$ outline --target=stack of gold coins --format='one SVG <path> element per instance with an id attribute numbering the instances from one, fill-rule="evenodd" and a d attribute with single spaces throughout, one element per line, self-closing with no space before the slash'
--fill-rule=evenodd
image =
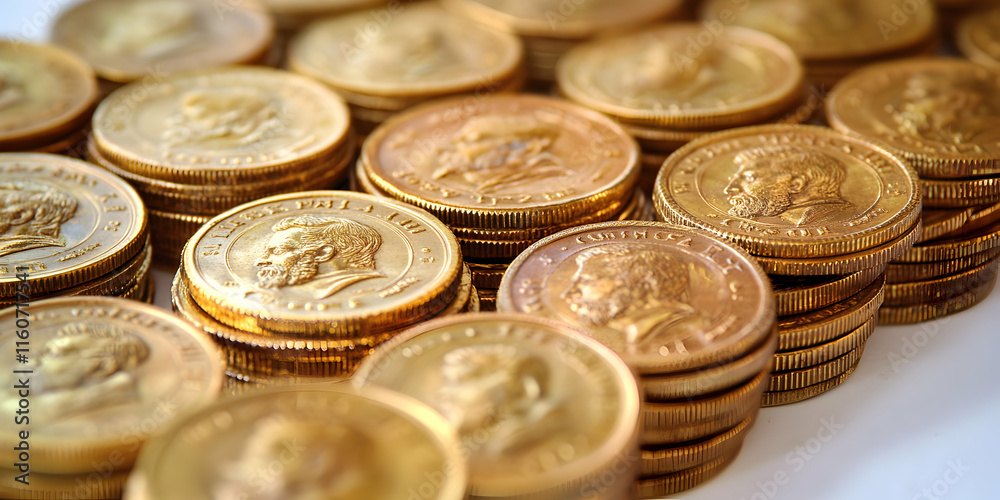
<path id="1" fill-rule="evenodd" d="M 172 292 L 174 309 L 199 326 L 227 352 L 229 377 L 257 385 L 346 377 L 373 348 L 406 327 L 431 318 L 464 312 L 474 304 L 470 273 L 463 267 L 460 249 L 453 233 L 433 216 L 413 206 L 369 195 L 338 191 L 314 191 L 265 198 L 227 211 L 205 224 L 186 246 Z"/>
<path id="2" fill-rule="evenodd" d="M 206 2 L 202 0 L 87 0 L 63 12 L 52 28 L 51 36 L 52 42 L 78 55 L 92 66 L 100 79 L 100 86 L 104 95 L 129 82 L 143 81 L 149 91 L 169 73 L 238 64 L 262 62 L 267 57 L 273 37 L 274 27 L 270 16 L 252 0 Z"/>
<path id="3" fill-rule="evenodd" d="M 580 224 L 639 217 L 644 205 L 634 201 L 645 196 L 635 190 L 639 169 L 639 148 L 622 128 L 603 115 L 566 102 L 540 96 L 516 95 L 483 97 L 472 102 L 459 98 L 428 104 L 396 116 L 373 133 L 363 147 L 357 174 L 362 190 L 405 201 L 432 212 L 455 232 L 485 309 L 493 307 L 502 271 L 520 252 L 543 237 Z"/>
<path id="4" fill-rule="evenodd" d="M 802 65 L 791 48 L 771 35 L 739 27 L 725 27 L 716 20 L 715 25 L 687 23 L 670 24 L 614 39 L 604 39 L 577 47 L 566 54 L 557 68 L 558 83 L 562 93 L 575 102 L 610 115 L 638 140 L 643 150 L 643 163 L 640 188 L 651 195 L 657 173 L 668 155 L 688 141 L 713 131 L 767 122 L 801 122 L 811 117 L 813 111 L 808 107 Z"/>
<path id="5" fill-rule="evenodd" d="M 93 134 L 88 143 L 88 159 L 129 181 L 146 202 L 153 232 L 155 259 L 166 266 L 177 266 L 181 249 L 194 232 L 212 217 L 235 206 L 275 194 L 312 189 L 331 188 L 345 182 L 356 147 L 347 109 L 341 98 L 326 87 L 310 79 L 284 71 L 259 67 L 233 67 L 175 74 L 152 86 L 137 82 L 117 90 L 100 104 L 93 117 Z"/>
<path id="6" fill-rule="evenodd" d="M 763 391 L 767 388 L 777 339 L 773 295 L 766 275 L 747 253 L 703 231 L 659 222 L 612 222 L 577 227 L 543 239 L 521 254 L 503 277 L 498 302 L 499 311 L 525 313 L 548 318 L 579 328 L 616 351 L 638 375 L 644 398 L 641 438 L 641 478 L 638 483 L 639 496 L 653 499 L 691 488 L 711 477 L 735 458 L 758 412 Z"/>
<path id="7" fill-rule="evenodd" d="M 476 97 L 491 93 L 519 91 L 524 85 L 523 49 L 519 39 L 511 34 L 485 27 L 445 12 L 435 3 L 397 4 L 384 26 L 372 20 L 372 13 L 367 11 L 324 19 L 309 25 L 292 41 L 289 51 L 289 67 L 298 72 L 318 79 L 337 91 L 348 101 L 357 129 L 364 135 L 399 111 L 434 98 L 464 94 Z"/>
<path id="8" fill-rule="evenodd" d="M 510 31 L 521 36 L 525 46 L 528 76 L 533 85 L 541 90 L 548 90 L 556 79 L 555 69 L 560 58 L 577 44 L 606 35 L 624 32 L 646 24 L 677 18 L 682 12 L 683 0 L 594 0 L 582 1 L 546 0 L 519 0 L 511 1 L 489 0 L 442 0 L 443 5 L 451 11 L 483 24 Z"/>
<path id="9" fill-rule="evenodd" d="M 46 153 L 64 153 L 75 149 L 78 144 L 85 139 L 87 126 L 98 96 L 97 81 L 93 70 L 75 55 L 53 46 L 35 45 L 21 42 L 0 40 L 0 109 L 0 151 L 34 151 Z"/>
<path id="10" fill-rule="evenodd" d="M 1000 111 L 1000 71 L 957 59 L 936 58 L 907 60 L 876 65 L 858 71 L 841 82 L 831 94 L 827 111 L 831 124 L 838 130 L 879 143 L 911 163 L 920 175 L 924 194 L 926 237 L 891 266 L 885 309 L 881 312 L 882 323 L 907 323 L 927 320 L 969 308 L 984 299 L 992 288 L 996 275 L 995 253 L 1000 246 Z"/>
<path id="11" fill-rule="evenodd" d="M 382 499 L 465 500 L 469 470 L 454 433 L 442 417 L 416 399 L 376 388 L 355 391 L 347 384 L 282 389 L 227 399 L 176 420 L 145 447 L 126 486 L 124 500 L 229 499 L 284 500 L 289 499 Z"/>
<path id="12" fill-rule="evenodd" d="M 177 415 L 212 402 L 220 393 L 223 372 L 221 354 L 189 324 L 159 308 L 129 300 L 103 297 L 66 297 L 34 302 L 0 311 L 0 349 L 12 357 L 0 391 L 0 406 L 11 415 L 0 423 L 4 481 L 0 485 L 0 497 L 25 499 L 58 498 L 120 498 L 129 471 L 146 441 Z M 29 324 L 15 329 L 15 324 L 24 322 Z"/>
<path id="13" fill-rule="evenodd" d="M 979 64 L 1000 70 L 1000 6 L 969 13 L 959 24 L 955 39 L 957 47 L 965 57 Z"/>
<path id="14" fill-rule="evenodd" d="M 938 33 L 936 27 L 936 15 L 933 3 L 925 1 L 901 2 L 897 0 L 872 0 L 864 2 L 852 0 L 819 1 L 811 0 L 755 0 L 751 1 L 707 0 L 702 9 L 701 16 L 705 21 L 749 27 L 770 33 L 789 44 L 804 61 L 808 80 L 814 85 L 825 91 L 850 72 L 867 64 L 907 57 L 935 54 L 938 47 Z"/>
<path id="15" fill-rule="evenodd" d="M 33 153 L 2 153 L 0 157 L 0 308 L 57 296 L 88 295 L 104 295 L 151 301 L 153 292 L 152 280 L 149 271 L 151 256 L 146 211 L 137 193 L 124 181 L 91 164 L 62 156 Z"/>
<path id="16" fill-rule="evenodd" d="M 659 215 L 668 221 L 704 229 L 745 248 L 774 280 L 777 296 L 779 345 L 775 360 L 775 372 L 764 398 L 765 405 L 785 404 L 815 396 L 845 381 L 859 361 L 884 295 L 884 273 L 889 262 L 910 249 L 920 234 L 921 194 L 916 173 L 902 159 L 864 139 L 843 135 L 827 128 L 797 125 L 770 125 L 735 129 L 696 140 L 669 156 L 657 180 L 654 202 Z"/>
<path id="17" fill-rule="evenodd" d="M 634 479 L 639 463 L 636 444 L 640 414 L 640 398 L 636 380 L 622 359 L 604 345 L 568 326 L 526 315 L 482 314 L 436 320 L 414 327 L 379 349 L 363 363 L 351 381 L 362 390 L 378 385 L 413 397 L 437 410 L 457 433 L 469 467 L 469 498 L 511 499 L 614 500 L 634 497 Z"/>

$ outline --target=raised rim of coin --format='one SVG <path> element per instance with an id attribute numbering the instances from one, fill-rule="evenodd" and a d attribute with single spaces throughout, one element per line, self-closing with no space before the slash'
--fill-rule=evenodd
<path id="1" fill-rule="evenodd" d="M 879 268 L 883 269 L 892 261 L 900 259 L 914 248 L 914 244 L 921 233 L 921 227 L 919 222 L 897 239 L 876 247 L 859 252 L 837 256 L 808 259 L 787 259 L 757 256 L 753 256 L 764 270 L 770 274 L 796 275 L 841 275 L 855 273 L 868 268 Z"/>

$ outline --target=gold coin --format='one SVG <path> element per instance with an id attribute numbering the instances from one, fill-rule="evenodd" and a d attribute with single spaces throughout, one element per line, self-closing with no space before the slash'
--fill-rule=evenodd
<path id="1" fill-rule="evenodd" d="M 922 212 L 921 218 L 922 232 L 917 243 L 932 240 L 960 229 L 968 221 L 970 217 L 977 209 L 973 207 L 963 208 L 939 209 L 929 209 L 925 207 Z"/>
<path id="2" fill-rule="evenodd" d="M 11 298 L 20 290 L 21 275 L 30 286 L 30 295 L 42 295 L 94 280 L 121 266 L 135 256 L 147 242 L 147 219 L 143 204 L 136 192 L 122 180 L 89 163 L 54 155 L 22 153 L 0 154 L 0 207 L 5 223 L 0 234 L 0 297 Z"/>
<path id="3" fill-rule="evenodd" d="M 857 328 L 876 314 L 884 299 L 885 278 L 881 276 L 863 290 L 845 300 L 822 309 L 800 315 L 779 317 L 778 322 L 779 339 L 778 352 L 787 352 L 825 344 Z"/>
<path id="4" fill-rule="evenodd" d="M 773 373 L 766 391 L 770 392 L 795 390 L 815 385 L 834 378 L 844 373 L 852 366 L 856 365 L 861 358 L 865 346 L 863 345 L 842 356 L 822 364 L 799 370 Z"/>
<path id="5" fill-rule="evenodd" d="M 951 238 L 964 235 L 992 225 L 1000 221 L 1000 203 L 975 208 L 973 213 L 969 217 L 965 224 L 956 230 L 942 235 L 939 238 Z"/>
<path id="6" fill-rule="evenodd" d="M 220 392 L 223 372 L 221 354 L 190 325 L 165 311 L 134 301 L 96 297 L 68 297 L 31 303 L 30 340 L 32 348 L 27 354 L 27 362 L 17 366 L 31 372 L 28 383 L 32 402 L 30 410 L 31 472 L 46 474 L 85 474 L 94 472 L 95 463 L 120 470 L 128 469 L 147 437 L 173 415 L 212 401 Z M 8 375 L 0 405 L 13 416 L 22 398 L 15 386 L 27 376 L 14 373 Z M 27 421 L 19 423 L 13 418 L 0 423 L 0 444 L 6 450 L 13 450 Z M 12 354 L 19 339 L 14 330 L 6 330 L 0 337 L 3 350 Z M 0 322 L 14 326 L 17 315 L 13 307 L 0 312 Z M 13 453 L 8 453 L 9 463 L 15 462 Z"/>
<path id="7" fill-rule="evenodd" d="M 776 353 L 774 371 L 781 372 L 796 370 L 801 370 L 828 362 L 866 344 L 873 332 L 877 322 L 877 318 L 873 315 L 858 328 L 840 337 L 826 343 L 798 350 Z"/>
<path id="8" fill-rule="evenodd" d="M 335 89 L 343 89 L 358 96 L 411 97 L 418 96 L 425 98 L 442 95 L 488 89 L 492 83 L 510 78 L 518 71 L 523 59 L 523 50 L 520 40 L 510 33 L 485 27 L 448 13 L 432 2 L 397 5 L 390 22 L 379 28 L 375 34 L 359 35 L 358 29 L 372 22 L 372 13 L 365 11 L 327 18 L 311 24 L 295 37 L 289 49 L 289 68 L 322 81 Z M 360 102 L 345 95 L 352 103 L 373 107 L 370 103 Z M 398 111 L 404 106 L 393 106 Z"/>
<path id="9" fill-rule="evenodd" d="M 789 108 L 802 94 L 804 70 L 795 53 L 785 43 L 765 33 L 736 27 L 726 29 L 714 38 L 711 44 L 692 54 L 688 52 L 693 39 L 707 32 L 704 25 L 693 23 L 673 23 L 612 39 L 603 39 L 571 49 L 561 60 L 556 70 L 560 89 L 568 98 L 586 106 L 641 126 L 655 126 L 701 128 L 748 125 L 773 116 Z"/>
<path id="10" fill-rule="evenodd" d="M 938 302 L 896 307 L 884 307 L 879 310 L 879 323 L 883 325 L 894 325 L 918 323 L 935 319 L 963 311 L 975 306 L 987 298 L 996 284 L 996 277 L 982 284 L 969 290 L 964 294 Z"/>
<path id="11" fill-rule="evenodd" d="M 564 498 L 614 466 L 618 467 L 624 455 L 634 454 L 640 404 L 637 385 L 628 367 L 611 350 L 578 331 L 558 323 L 525 315 L 479 314 L 439 319 L 418 325 L 385 344 L 361 364 L 353 379 L 357 387 L 380 386 L 410 395 L 434 407 L 458 432 L 460 444 L 469 451 L 470 495 L 477 497 L 508 497 L 527 494 L 539 498 Z"/>
<path id="12" fill-rule="evenodd" d="M 913 264 L 890 264 L 886 271 L 887 283 L 892 284 L 917 282 L 930 280 L 966 271 L 982 265 L 1000 255 L 1000 247 L 973 255 L 972 256 L 951 260 Z"/>
<path id="13" fill-rule="evenodd" d="M 296 30 L 316 19 L 362 9 L 375 9 L 376 21 L 386 19 L 394 13 L 399 4 L 391 10 L 385 0 L 261 0 L 261 4 L 271 13 L 279 29 L 288 30 Z M 366 22 L 372 20 L 366 18 Z"/>
<path id="14" fill-rule="evenodd" d="M 645 499 L 653 499 L 666 497 L 695 487 L 705 482 L 715 476 L 725 467 L 737 457 L 741 447 L 736 447 L 735 449 L 709 462 L 697 467 L 659 477 L 643 478 L 638 481 L 638 498 Z"/>
<path id="15" fill-rule="evenodd" d="M 155 81 L 165 74 L 255 61 L 264 55 L 273 38 L 273 22 L 260 6 L 250 1 L 235 3 L 218 4 L 196 0 L 93 0 L 69 8 L 56 20 L 51 32 L 52 42 L 77 54 L 94 68 L 101 78 L 116 82 Z"/>
<path id="16" fill-rule="evenodd" d="M 884 266 L 864 269 L 855 273 L 842 276 L 805 276 L 769 275 L 775 293 L 778 316 L 789 316 L 803 314 L 829 306 L 856 294 L 876 280 L 884 272 Z"/>
<path id="17" fill-rule="evenodd" d="M 683 446 L 663 449 L 642 449 L 642 477 L 660 476 L 698 467 L 740 449 L 747 433 L 756 419 L 759 410 L 755 409 L 752 413 L 735 427 L 721 434 L 696 443 Z"/>
<path id="18" fill-rule="evenodd" d="M 45 146 L 62 136 L 72 134 L 85 125 L 98 96 L 96 78 L 89 66 L 74 55 L 56 47 L 0 40 L 0 62 L 3 66 L 3 74 L 0 80 L 0 151 L 27 150 Z"/>
<path id="19" fill-rule="evenodd" d="M 22 500 L 79 499 L 116 499 L 121 498 L 124 486 L 129 475 L 128 471 L 109 472 L 105 470 L 91 471 L 87 474 L 57 475 L 38 473 L 32 470 L 28 479 L 31 484 L 25 485 L 16 481 L 4 481 L 0 486 L 0 497 Z M 0 469 L 12 477 L 20 473 L 11 470 Z"/>
<path id="20" fill-rule="evenodd" d="M 953 237 L 945 239 L 941 238 L 914 246 L 895 259 L 894 263 L 921 263 L 960 259 L 984 252 L 990 251 L 1000 247 L 1000 220 L 985 227 Z"/>
<path id="21" fill-rule="evenodd" d="M 762 407 L 771 407 L 791 404 L 809 399 L 823 394 L 844 383 L 853 373 L 858 365 L 858 362 L 851 366 L 843 373 L 829 380 L 808 387 L 786 391 L 764 392 L 762 399 Z"/>
<path id="22" fill-rule="evenodd" d="M 278 181 L 286 176 L 338 158 L 351 137 L 349 112 L 342 99 L 320 83 L 292 73 L 263 67 L 231 67 L 172 75 L 154 83 L 136 82 L 114 92 L 100 104 L 94 114 L 94 142 L 99 155 L 121 169 L 149 178 L 170 182 L 198 185 L 256 183 Z"/>
<path id="23" fill-rule="evenodd" d="M 995 258 L 979 266 L 947 277 L 915 282 L 892 284 L 886 286 L 884 306 L 895 307 L 917 305 L 938 302 L 959 296 L 976 287 L 988 281 L 995 281 L 1000 260 Z"/>
<path id="24" fill-rule="evenodd" d="M 796 274 L 809 275 L 840 275 L 859 272 L 869 268 L 885 269 L 889 262 L 899 259 L 912 248 L 921 233 L 921 227 L 919 221 L 912 227 L 903 236 L 877 247 L 854 253 L 836 256 L 806 259 L 791 259 L 754 256 L 758 263 L 767 273 L 772 274 L 792 275 Z"/>
<path id="25" fill-rule="evenodd" d="M 239 396 L 259 392 L 273 388 L 300 386 L 307 384 L 331 384 L 347 382 L 350 378 L 346 376 L 312 377 L 305 377 L 288 375 L 268 376 L 254 374 L 250 376 L 227 373 L 223 386 L 223 396 Z"/>
<path id="26" fill-rule="evenodd" d="M 769 366 L 749 382 L 730 391 L 721 394 L 675 401 L 671 403 L 644 403 L 642 414 L 643 424 L 639 442 L 644 446 L 660 446 L 697 440 L 718 434 L 737 425 L 760 407 L 761 395 L 766 388 L 771 377 L 771 370 Z"/>
<path id="27" fill-rule="evenodd" d="M 969 59 L 982 65 L 1000 69 L 1000 7 L 970 13 L 961 21 L 958 27 L 955 41 L 958 49 Z"/>
<path id="28" fill-rule="evenodd" d="M 923 201 L 925 206 L 937 208 L 972 207 L 1000 203 L 1000 177 L 960 180 L 921 179 L 921 185 L 924 194 Z"/>
<path id="29" fill-rule="evenodd" d="M 182 260 L 191 294 L 196 303 L 222 323 L 252 333 L 280 332 L 327 338 L 347 338 L 398 329 L 439 313 L 456 298 L 462 271 L 462 258 L 455 236 L 440 221 L 420 209 L 388 199 L 344 191 L 316 191 L 263 198 L 219 215 L 196 232 L 185 248 Z"/>
<path id="30" fill-rule="evenodd" d="M 793 125 L 764 125 L 730 130 L 695 140 L 671 155 L 661 169 L 653 197 L 659 215 L 665 220 L 706 229 L 741 246 L 754 255 L 776 258 L 820 258 L 860 252 L 885 244 L 906 234 L 920 218 L 920 193 L 917 176 L 913 169 L 888 152 L 861 139 L 848 137 L 822 127 Z"/>
<path id="31" fill-rule="evenodd" d="M 925 58 L 882 63 L 859 70 L 838 84 L 831 93 L 826 105 L 829 123 L 837 130 L 878 141 L 907 160 L 923 176 L 931 178 L 956 178 L 1000 173 L 1000 88 L 1000 72 L 966 61 L 950 58 Z"/>
<path id="32" fill-rule="evenodd" d="M 128 484 L 128 496 L 154 500 L 181 498 L 192 500 L 223 498 L 363 498 L 400 499 L 417 492 L 423 499 L 458 500 L 465 498 L 467 468 L 447 423 L 426 406 L 408 397 L 372 388 L 357 392 L 345 383 L 271 390 L 225 399 L 173 422 L 143 453 Z"/>
<path id="33" fill-rule="evenodd" d="M 496 304 L 497 300 L 497 292 L 498 291 L 486 288 L 477 288 L 480 301 L 480 311 L 485 312 L 496 312 L 497 310 Z"/>
<path id="34" fill-rule="evenodd" d="M 478 288 L 494 289 L 495 290 L 499 289 L 504 274 L 510 265 L 506 264 L 484 264 L 472 262 L 466 262 L 472 274 L 474 285 Z"/>
<path id="35" fill-rule="evenodd" d="M 364 142 L 361 161 L 369 179 L 379 190 L 399 200 L 427 209 L 447 224 L 464 228 L 535 229 L 569 224 L 604 221 L 596 213 L 621 211 L 634 191 L 639 172 L 639 151 L 635 141 L 607 117 L 570 103 L 539 96 L 515 95 L 483 97 L 471 109 L 463 98 L 443 100 L 407 111 L 387 122 Z"/>
<path id="36" fill-rule="evenodd" d="M 773 294 L 767 278 L 749 255 L 705 232 L 663 223 L 635 221 L 602 223 L 574 228 L 543 239 L 521 254 L 510 266 L 499 288 L 498 307 L 501 311 L 527 313 L 556 319 L 584 330 L 616 351 L 640 374 L 664 374 L 700 369 L 750 352 L 771 334 L 775 318 Z"/>

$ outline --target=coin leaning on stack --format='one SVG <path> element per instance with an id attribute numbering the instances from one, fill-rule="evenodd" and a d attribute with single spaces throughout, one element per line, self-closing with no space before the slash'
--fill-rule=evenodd
<path id="1" fill-rule="evenodd" d="M 644 402 L 640 442 L 642 446 L 641 475 L 637 485 L 640 497 L 655 498 L 689 489 L 715 475 L 737 455 L 760 407 L 762 392 L 768 387 L 777 339 L 773 296 L 767 276 L 746 252 L 701 230 L 658 222 L 625 221 L 586 225 L 557 233 L 534 244 L 514 261 L 502 279 L 497 309 L 549 318 L 578 328 L 615 350 L 638 375 Z"/>
<path id="2" fill-rule="evenodd" d="M 318 82 L 287 72 L 259 67 L 234 67 L 175 74 L 153 85 L 139 82 L 120 88 L 102 102 L 93 115 L 93 134 L 88 143 L 87 153 L 90 160 L 128 181 L 141 195 L 149 211 L 156 261 L 172 268 L 179 261 L 181 248 L 195 231 L 214 216 L 237 205 L 279 193 L 334 187 L 346 181 L 348 168 L 356 147 L 348 112 L 341 98 Z"/>
<path id="3" fill-rule="evenodd" d="M 149 272 L 151 257 L 146 211 L 136 191 L 120 179 L 89 163 L 61 156 L 36 153 L 0 153 L 0 211 L 4 223 L 0 232 L 0 308 L 57 296 L 88 295 L 107 295 L 152 302 L 153 280 Z"/>
<path id="4" fill-rule="evenodd" d="M 997 266 L 995 258 L 1000 250 L 1000 121 L 1000 71 L 958 59 L 926 58 L 884 63 L 860 70 L 842 81 L 833 91 L 827 104 L 831 124 L 838 130 L 878 143 L 911 163 L 919 175 L 923 190 L 925 235 L 913 248 L 899 257 L 889 268 L 886 303 L 880 314 L 883 324 L 921 322 L 967 309 L 987 298 L 996 280 Z"/>
<path id="5" fill-rule="evenodd" d="M 172 291 L 174 310 L 200 327 L 227 353 L 230 390 L 240 390 L 242 382 L 260 386 L 346 378 L 373 348 L 414 323 L 476 308 L 475 291 L 454 236 L 441 222 L 420 209 L 394 201 L 358 193 L 338 191 L 316 191 L 268 197 L 227 211 L 204 225 L 187 243 Z"/>
<path id="6" fill-rule="evenodd" d="M 669 157 L 659 175 L 653 200 L 659 216 L 665 220 L 707 230 L 746 249 L 773 279 L 776 297 L 779 336 L 774 375 L 763 398 L 765 406 L 790 403 L 813 397 L 845 381 L 859 361 L 883 298 L 884 272 L 889 262 L 909 250 L 920 235 L 921 194 L 916 173 L 900 158 L 866 140 L 848 136 L 820 127 L 793 125 L 770 125 L 729 130 L 693 141 Z"/>
<path id="7" fill-rule="evenodd" d="M 640 400 L 635 378 L 619 356 L 579 330 L 555 322 L 518 314 L 479 314 L 440 319 L 417 325 L 381 347 L 362 363 L 351 382 L 362 391 L 376 385 L 414 397 L 440 413 L 455 431 L 469 467 L 469 499 L 617 500 L 634 497 L 634 479 L 638 464 L 636 440 L 639 428 Z"/>
<path id="8" fill-rule="evenodd" d="M 431 212 L 455 232 L 485 309 L 494 306 L 498 281 L 507 265 L 522 251 L 544 236 L 584 223 L 643 217 L 643 195 L 634 188 L 638 175 L 638 145 L 618 125 L 598 113 L 556 99 L 525 95 L 481 97 L 472 108 L 461 97 L 430 103 L 401 114 L 382 125 L 366 140 L 356 169 L 360 187 L 367 192 L 401 200 Z"/>

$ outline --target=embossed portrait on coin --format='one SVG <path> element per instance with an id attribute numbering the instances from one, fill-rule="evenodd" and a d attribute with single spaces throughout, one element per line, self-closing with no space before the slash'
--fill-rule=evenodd
<path id="1" fill-rule="evenodd" d="M 432 173 L 435 180 L 447 177 L 459 178 L 482 193 L 489 193 L 504 189 L 527 185 L 545 178 L 570 176 L 575 173 L 566 166 L 564 161 L 549 151 L 561 133 L 559 128 L 530 116 L 507 115 L 503 116 L 480 116 L 469 119 L 459 131 L 453 143 L 437 151 L 437 169 Z"/>
<path id="2" fill-rule="evenodd" d="M 536 445 L 561 429 L 564 418 L 562 402 L 552 391 L 548 364 L 545 360 L 514 346 L 497 344 L 462 347 L 449 352 L 444 356 L 440 382 L 437 392 L 437 408 L 458 431 L 460 437 L 467 438 L 486 430 L 490 440 L 483 445 L 478 454 L 498 456 Z"/>
<path id="3" fill-rule="evenodd" d="M 415 80 L 432 75 L 437 71 L 447 68 L 459 66 L 461 59 L 442 28 L 430 19 L 426 19 L 421 22 L 395 25 L 390 29 L 382 30 L 367 48 L 350 53 L 349 62 L 357 64 L 367 77 L 376 80 L 391 78 L 404 81 Z"/>
<path id="4" fill-rule="evenodd" d="M 944 75 L 916 74 L 908 80 L 900 98 L 888 105 L 887 109 L 896 127 L 895 132 L 918 140 L 948 145 L 948 149 L 963 152 L 983 152 L 982 147 L 971 142 L 984 133 L 995 133 L 1000 126 L 1000 103 L 997 96 L 973 77 L 959 73 Z"/>
<path id="5" fill-rule="evenodd" d="M 652 340 L 678 322 L 692 316 L 696 311 L 689 303 L 689 269 L 675 258 L 654 248 L 619 244 L 608 244 L 584 250 L 575 258 L 576 270 L 569 287 L 559 295 L 579 319 L 586 324 L 607 327 L 623 332 L 630 343 L 638 343 L 648 339 Z"/>
<path id="6" fill-rule="evenodd" d="M 165 146 L 171 148 L 179 145 L 215 141 L 223 147 L 236 148 L 274 137 L 283 132 L 286 128 L 279 115 L 279 110 L 275 102 L 266 93 L 245 87 L 221 90 L 199 90 L 189 92 L 182 96 L 180 111 L 167 119 L 167 126 L 161 137 Z"/>
<path id="7" fill-rule="evenodd" d="M 636 57 L 635 70 L 623 72 L 620 76 L 622 86 L 632 98 L 669 102 L 681 101 L 703 96 L 719 83 L 723 83 L 726 75 L 717 68 L 725 62 L 720 50 L 715 45 L 702 49 L 693 55 L 686 50 L 688 40 L 662 40 L 648 45 Z"/>
<path id="8" fill-rule="evenodd" d="M 324 299 L 357 282 L 368 279 L 384 277 L 376 268 L 375 255 L 382 244 L 382 238 L 374 229 L 349 219 L 305 215 L 283 219 L 272 227 L 273 234 L 266 243 L 261 256 L 253 264 L 259 268 L 257 276 L 259 286 L 263 288 L 279 288 L 293 286 L 305 287 L 316 300 Z"/>
<path id="9" fill-rule="evenodd" d="M 289 415 L 276 415 L 257 421 L 237 459 L 222 464 L 212 489 L 213 497 L 219 500 L 320 500 L 372 498 L 371 494 L 378 491 L 380 482 L 386 479 L 379 476 L 380 464 L 375 443 L 364 434 L 354 429 L 335 423 L 304 419 Z"/>
<path id="10" fill-rule="evenodd" d="M 791 224 L 798 226 L 824 222 L 836 217 L 854 206 L 842 197 L 841 188 L 846 176 L 846 169 L 841 161 L 825 153 L 804 147 L 788 146 L 776 146 L 750 149 L 739 153 L 734 160 L 738 170 L 724 190 L 732 207 L 728 213 L 739 218 L 779 217 Z"/>
<path id="11" fill-rule="evenodd" d="M 174 0 L 141 0 L 123 3 L 110 14 L 105 22 L 105 30 L 99 44 L 101 51 L 108 54 L 149 58 L 159 57 L 177 52 L 202 37 L 196 6 L 190 2 Z"/>
<path id="12" fill-rule="evenodd" d="M 0 257 L 14 253 L 35 248 L 53 246 L 62 247 L 66 245 L 65 238 L 60 235 L 61 225 L 74 217 L 77 209 L 77 199 L 70 194 L 54 187 L 32 182 L 20 181 L 0 182 Z"/>

